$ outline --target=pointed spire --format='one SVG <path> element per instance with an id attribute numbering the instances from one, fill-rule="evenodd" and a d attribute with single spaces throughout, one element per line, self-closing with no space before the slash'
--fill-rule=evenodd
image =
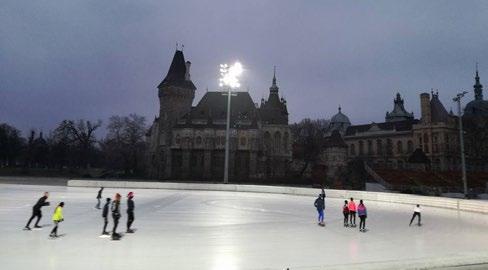
<path id="1" fill-rule="evenodd" d="M 275 93 L 277 94 L 279 89 L 276 82 L 276 66 L 274 66 L 273 73 L 272 86 L 270 88 L 270 93 Z"/>
<path id="2" fill-rule="evenodd" d="M 473 85 L 475 96 L 475 100 L 483 100 L 483 87 L 481 83 L 480 84 L 480 79 L 478 69 L 478 63 L 476 63 L 475 83 L 474 87 Z"/>
<path id="3" fill-rule="evenodd" d="M 341 105 L 339 105 L 338 110 L 339 113 L 341 113 Z"/>

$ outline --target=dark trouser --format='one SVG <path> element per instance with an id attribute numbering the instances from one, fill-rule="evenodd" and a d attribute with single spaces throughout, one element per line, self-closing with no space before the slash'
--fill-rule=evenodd
<path id="1" fill-rule="evenodd" d="M 26 226 L 26 227 L 30 227 L 29 226 L 32 220 L 36 217 L 37 217 L 37 222 L 36 220 L 35 226 L 38 226 L 38 224 L 42 216 L 42 214 L 41 210 L 33 210 L 32 216 L 30 218 Z"/>
<path id="2" fill-rule="evenodd" d="M 365 226 L 366 216 L 359 216 L 360 220 L 359 227 L 361 229 L 365 229 Z"/>
<path id="3" fill-rule="evenodd" d="M 102 233 L 106 233 L 106 228 L 108 224 L 108 217 L 104 217 L 104 225 Z"/>
<path id="4" fill-rule="evenodd" d="M 411 225 L 415 218 L 416 217 L 418 216 L 418 223 L 420 226 L 421 222 L 421 216 L 420 212 L 414 212 L 413 216 L 412 217 L 409 225 Z"/>
<path id="5" fill-rule="evenodd" d="M 347 225 L 348 223 L 348 219 L 349 213 L 344 213 L 343 211 L 344 218 L 344 222 L 343 220 L 344 225 Z"/>
<path id="6" fill-rule="evenodd" d="M 130 228 L 135 218 L 134 217 L 134 212 L 127 212 L 128 216 L 127 223 L 127 230 L 130 230 Z"/>
<path id="7" fill-rule="evenodd" d="M 119 217 L 113 217 L 114 224 L 112 232 L 112 235 L 116 234 L 116 230 L 119 222 Z"/>
<path id="8" fill-rule="evenodd" d="M 96 206 L 94 206 L 98 209 L 100 209 L 100 205 L 101 203 L 100 198 L 97 198 L 97 202 L 98 201 Z"/>
<path id="9" fill-rule="evenodd" d="M 51 232 L 51 234 L 57 235 L 57 233 L 59 221 L 54 221 L 54 227 Z"/>
<path id="10" fill-rule="evenodd" d="M 356 217 L 356 213 L 355 211 L 351 211 L 349 212 L 350 224 L 351 224 L 355 225 Z"/>

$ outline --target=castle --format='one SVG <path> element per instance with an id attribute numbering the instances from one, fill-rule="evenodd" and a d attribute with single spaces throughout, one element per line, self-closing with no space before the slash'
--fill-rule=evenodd
<path id="1" fill-rule="evenodd" d="M 386 112 L 385 121 L 380 123 L 375 123 L 356 125 L 352 125 L 348 117 L 342 111 L 340 107 L 337 114 L 332 117 L 329 127 L 329 138 L 325 141 L 324 148 L 319 163 L 327 168 L 329 177 L 334 177 L 334 173 L 339 168 L 345 167 L 348 162 L 354 159 L 361 159 L 372 168 L 386 168 L 399 170 L 406 169 L 430 169 L 434 171 L 460 171 L 461 164 L 459 138 L 459 117 L 446 110 L 439 98 L 439 93 L 431 91 L 431 93 L 420 93 L 421 119 L 415 119 L 414 114 L 407 111 L 402 96 L 398 92 L 393 101 L 393 108 L 391 112 Z M 478 70 L 476 70 L 474 90 L 475 99 L 467 104 L 464 111 L 463 121 L 486 119 L 488 115 L 488 101 L 484 100 Z M 467 149 L 481 147 L 485 142 L 468 142 Z M 477 169 L 485 170 L 486 164 Z"/>
<path id="2" fill-rule="evenodd" d="M 227 97 L 222 91 L 207 91 L 196 106 L 192 106 L 197 89 L 191 80 L 190 71 L 191 63 L 185 60 L 183 51 L 176 50 L 167 74 L 157 88 L 160 105 L 159 116 L 155 118 L 146 136 L 149 145 L 148 158 L 148 176 L 155 179 L 183 179 L 219 181 L 223 179 L 227 102 Z M 229 181 L 246 181 L 250 179 L 268 179 L 284 177 L 286 168 L 292 156 L 292 140 L 288 122 L 287 102 L 279 96 L 279 87 L 274 73 L 267 100 L 262 100 L 260 105 L 255 104 L 248 92 L 233 92 L 231 99 L 229 176 Z"/>

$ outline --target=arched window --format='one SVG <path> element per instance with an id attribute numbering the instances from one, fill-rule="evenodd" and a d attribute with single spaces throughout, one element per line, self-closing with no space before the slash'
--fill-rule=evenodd
<path id="1" fill-rule="evenodd" d="M 364 143 L 361 139 L 359 142 L 359 155 L 364 155 Z"/>
<path id="2" fill-rule="evenodd" d="M 266 151 L 270 151 L 271 149 L 271 136 L 269 132 L 265 132 L 264 137 L 264 147 Z"/>
<path id="3" fill-rule="evenodd" d="M 426 132 L 424 135 L 424 140 L 423 138 L 424 144 L 424 151 L 425 153 L 429 153 L 429 136 Z"/>
<path id="4" fill-rule="evenodd" d="M 356 153 L 355 146 L 356 145 L 352 144 L 350 146 L 350 153 L 351 155 L 355 155 Z"/>
<path id="5" fill-rule="evenodd" d="M 402 141 L 397 141 L 397 152 L 398 154 L 402 154 L 403 152 L 403 145 Z"/>
<path id="6" fill-rule="evenodd" d="M 283 148 L 285 152 L 288 152 L 289 136 L 288 132 L 285 132 L 283 138 Z"/>
<path id="7" fill-rule="evenodd" d="M 276 149 L 274 149 L 276 153 L 280 153 L 281 143 L 281 133 L 278 131 L 276 131 L 274 135 L 274 148 Z"/>
<path id="8" fill-rule="evenodd" d="M 368 140 L 367 143 L 367 148 L 368 146 L 367 152 L 368 150 L 368 155 L 373 155 L 373 144 L 371 140 Z"/>
<path id="9" fill-rule="evenodd" d="M 407 145 L 407 149 L 409 153 L 412 153 L 414 150 L 414 146 L 412 141 L 410 140 L 408 140 Z"/>
<path id="10" fill-rule="evenodd" d="M 376 144 L 377 153 L 378 155 L 382 155 L 383 153 L 383 144 L 381 139 L 377 139 Z"/>
<path id="11" fill-rule="evenodd" d="M 386 147 L 387 153 L 388 155 L 392 155 L 393 153 L 393 144 L 391 139 L 387 139 L 387 142 Z"/>
<path id="12" fill-rule="evenodd" d="M 241 137 L 240 140 L 240 145 L 242 146 L 246 146 L 247 142 L 247 138 L 245 137 Z"/>

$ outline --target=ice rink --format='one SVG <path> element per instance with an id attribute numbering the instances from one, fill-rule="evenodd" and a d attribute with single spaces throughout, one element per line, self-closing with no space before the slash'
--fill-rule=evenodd
<path id="1" fill-rule="evenodd" d="M 314 197 L 271 194 L 201 191 L 132 189 L 104 189 L 104 198 L 119 192 L 123 195 L 121 221 L 118 231 L 125 232 L 126 212 L 125 195 L 130 191 L 135 192 L 135 234 L 126 234 L 119 242 L 99 237 L 103 223 L 100 210 L 94 208 L 98 189 L 68 187 L 0 184 L 0 269 L 107 269 L 212 269 L 219 270 L 252 269 L 406 269 L 430 266 L 463 265 L 462 269 L 487 269 L 479 263 L 488 262 L 488 215 L 424 207 L 422 215 L 423 227 L 408 226 L 413 209 L 412 205 L 391 204 L 365 201 L 368 211 L 367 227 L 369 231 L 361 234 L 357 228 L 344 228 L 342 224 L 342 199 L 326 199 L 326 228 L 316 226 L 316 212 L 313 206 Z M 43 208 L 42 230 L 22 231 L 31 213 L 32 206 L 44 191 L 49 191 L 51 205 Z M 51 227 L 51 218 L 54 207 L 60 200 L 65 202 L 64 215 L 66 220 L 59 226 L 59 233 L 65 236 L 52 240 L 48 237 Z"/>

